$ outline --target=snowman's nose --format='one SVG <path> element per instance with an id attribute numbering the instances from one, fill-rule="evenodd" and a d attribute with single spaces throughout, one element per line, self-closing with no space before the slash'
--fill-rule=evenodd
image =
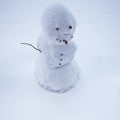
<path id="1" fill-rule="evenodd" d="M 66 33 L 63 35 L 70 35 L 72 34 Z"/>

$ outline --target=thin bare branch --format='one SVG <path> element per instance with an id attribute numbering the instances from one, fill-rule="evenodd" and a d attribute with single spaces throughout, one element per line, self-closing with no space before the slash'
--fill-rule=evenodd
<path id="1" fill-rule="evenodd" d="M 42 51 L 31 44 L 27 43 L 21 43 L 19 44 L 26 45 L 30 46 L 36 50 L 38 50 L 41 54 Z"/>

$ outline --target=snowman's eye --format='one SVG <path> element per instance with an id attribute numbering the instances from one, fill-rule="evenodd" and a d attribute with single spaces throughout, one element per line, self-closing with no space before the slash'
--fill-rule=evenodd
<path id="1" fill-rule="evenodd" d="M 72 29 L 72 26 L 70 24 L 69 29 Z"/>
<path id="2" fill-rule="evenodd" d="M 57 26 L 56 28 L 57 32 L 59 29 Z"/>

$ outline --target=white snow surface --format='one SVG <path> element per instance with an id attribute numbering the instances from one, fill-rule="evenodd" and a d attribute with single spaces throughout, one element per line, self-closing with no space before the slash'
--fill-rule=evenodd
<path id="1" fill-rule="evenodd" d="M 74 37 L 78 47 L 75 59 L 79 65 L 81 69 L 81 78 L 79 82 L 76 87 L 67 92 L 63 94 L 58 94 L 46 91 L 40 87 L 34 76 L 34 69 L 36 56 L 38 53 L 33 49 L 27 46 L 20 45 L 19 43 L 24 42 L 28 42 L 36 45 L 36 41 L 41 33 L 41 29 L 40 22 L 42 11 L 46 5 L 46 3 L 50 4 L 56 2 L 52 0 L 45 1 L 41 0 L 20 0 L 22 1 L 14 0 L 0 0 L 0 5 L 0 71 L 0 120 L 120 120 L 120 21 L 120 0 L 90 0 L 92 1 L 74 0 L 69 1 L 67 0 L 61 0 L 62 3 L 71 10 L 74 15 L 76 19 L 78 24 Z"/>

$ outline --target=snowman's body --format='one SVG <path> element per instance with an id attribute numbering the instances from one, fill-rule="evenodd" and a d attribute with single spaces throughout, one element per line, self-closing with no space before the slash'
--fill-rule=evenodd
<path id="1" fill-rule="evenodd" d="M 70 12 L 64 7 L 60 5 L 54 5 L 48 9 L 43 17 L 42 21 L 42 25 L 43 31 L 37 44 L 38 48 L 42 50 L 42 54 L 39 54 L 39 57 L 37 61 L 36 68 L 36 76 L 41 86 L 45 87 L 46 89 L 59 92 L 63 92 L 69 89 L 74 86 L 79 78 L 79 68 L 77 64 L 73 59 L 74 59 L 76 49 L 77 49 L 75 42 L 72 40 L 76 25 L 76 22 L 74 18 Z"/>

